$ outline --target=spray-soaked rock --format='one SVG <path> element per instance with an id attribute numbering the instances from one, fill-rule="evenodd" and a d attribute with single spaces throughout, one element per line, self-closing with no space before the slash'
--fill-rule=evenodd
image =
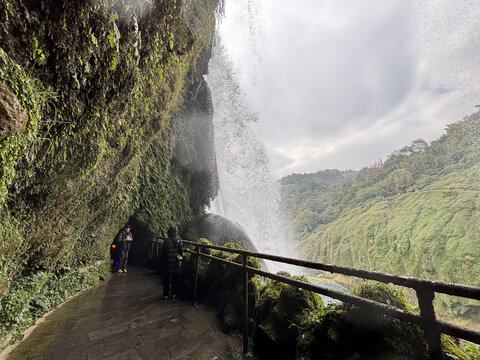
<path id="1" fill-rule="evenodd" d="M 258 251 L 246 233 L 240 226 L 221 216 L 211 214 L 207 214 L 202 217 L 194 220 L 188 224 L 187 228 L 183 235 L 185 239 L 196 240 L 200 238 L 205 238 L 212 242 L 213 244 L 223 246 L 225 243 L 230 242 L 234 243 L 239 242 L 243 248 L 253 251 Z"/>
<path id="2" fill-rule="evenodd" d="M 0 81 L 0 140 L 4 139 L 15 132 L 22 132 L 25 130 L 28 118 L 27 111 L 24 109 L 15 95 L 4 82 Z"/>

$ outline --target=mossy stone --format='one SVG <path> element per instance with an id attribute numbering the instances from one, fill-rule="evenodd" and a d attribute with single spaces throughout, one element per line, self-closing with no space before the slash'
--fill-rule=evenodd
<path id="1" fill-rule="evenodd" d="M 310 292 L 305 290 L 299 289 L 293 286 L 275 281 L 271 281 L 261 292 L 255 308 L 255 323 L 253 331 L 253 338 L 256 351 L 263 356 L 294 356 L 297 339 L 300 335 L 299 328 L 302 322 L 301 317 L 305 311 L 313 311 L 316 307 L 316 303 L 314 295 Z M 282 276 L 290 277 L 290 274 L 281 271 Z"/>
<path id="2" fill-rule="evenodd" d="M 297 344 L 297 358 L 306 359 L 311 358 L 334 359 L 428 359 L 428 354 L 423 332 L 419 327 L 408 323 L 346 304 L 340 304 L 327 308 L 324 314 L 318 314 L 305 321 L 301 335 Z M 413 307 L 406 302 L 403 293 L 388 285 L 372 282 L 366 282 L 353 291 L 356 295 L 411 311 Z M 451 355 L 459 359 L 469 359 L 468 355 L 450 337 L 442 336 L 442 347 L 445 358 Z"/>

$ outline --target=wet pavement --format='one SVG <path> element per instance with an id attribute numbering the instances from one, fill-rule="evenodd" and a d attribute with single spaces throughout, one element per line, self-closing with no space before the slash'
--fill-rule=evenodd
<path id="1" fill-rule="evenodd" d="M 161 280 L 155 273 L 139 268 L 133 268 L 126 274 L 113 274 L 111 278 L 100 285 L 75 297 L 40 320 L 17 346 L 8 348 L 0 357 L 7 360 L 28 359 L 44 360 L 93 359 L 115 360 L 166 359 L 196 359 L 200 360 L 243 359 L 241 338 L 229 335 L 223 333 L 213 311 L 202 305 L 193 307 L 187 302 L 177 299 L 163 300 Z"/>

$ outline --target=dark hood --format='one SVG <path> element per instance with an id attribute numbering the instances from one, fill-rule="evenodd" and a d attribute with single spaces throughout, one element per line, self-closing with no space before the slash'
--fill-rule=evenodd
<path id="1" fill-rule="evenodd" d="M 178 237 L 178 231 L 176 226 L 171 226 L 168 230 L 168 232 L 167 233 L 169 238 L 174 238 Z"/>

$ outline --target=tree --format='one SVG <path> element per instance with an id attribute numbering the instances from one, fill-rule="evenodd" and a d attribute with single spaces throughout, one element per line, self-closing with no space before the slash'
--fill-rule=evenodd
<path id="1" fill-rule="evenodd" d="M 375 175 L 378 171 L 379 170 L 383 168 L 383 163 L 381 159 L 377 160 L 379 161 L 376 161 L 372 164 L 366 169 L 365 177 L 365 181 L 368 181 L 366 182 L 373 180 L 373 179 Z"/>
<path id="2" fill-rule="evenodd" d="M 414 180 L 411 173 L 407 170 L 406 170 L 402 168 L 401 169 L 397 169 L 390 173 L 389 178 L 395 185 L 396 190 L 399 192 L 403 192 L 410 186 L 414 184 Z"/>
<path id="3" fill-rule="evenodd" d="M 428 145 L 428 144 L 425 140 L 421 139 L 417 139 L 413 141 L 410 148 L 412 153 L 416 153 L 424 150 Z"/>

